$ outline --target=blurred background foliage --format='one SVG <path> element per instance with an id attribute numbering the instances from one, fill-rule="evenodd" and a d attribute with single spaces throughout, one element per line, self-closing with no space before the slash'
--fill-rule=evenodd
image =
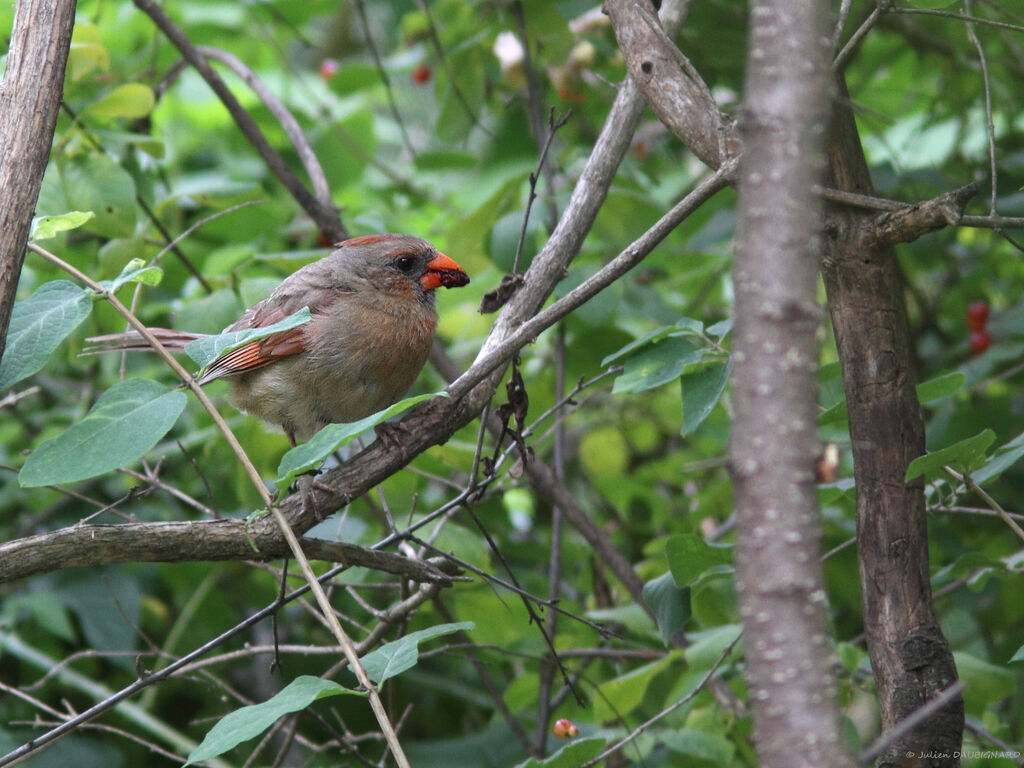
<path id="1" fill-rule="evenodd" d="M 467 268 L 472 285 L 439 295 L 440 337 L 460 367 L 471 363 L 494 318 L 477 312 L 480 299 L 511 269 L 538 153 L 518 36 L 524 31 L 538 84 L 540 116 L 571 114 L 555 138 L 529 224 L 520 272 L 546 239 L 600 130 L 625 69 L 607 20 L 588 0 L 500 2 L 366 0 L 362 3 L 198 0 L 163 4 L 195 44 L 227 49 L 253 70 L 295 115 L 322 163 L 344 222 L 353 235 L 390 231 L 422 234 Z M 628 369 L 583 390 L 565 412 L 565 483 L 648 582 L 669 573 L 666 542 L 694 542 L 697 573 L 675 582 L 680 611 L 667 630 L 685 629 L 688 646 L 676 652 L 579 536 L 566 529 L 557 591 L 564 609 L 608 623 L 611 636 L 563 615 L 555 641 L 589 706 L 560 695 L 552 717 L 570 717 L 584 735 L 624 733 L 691 691 L 734 637 L 738 621 L 731 572 L 705 542 L 729 545 L 729 390 L 698 429 L 682 435 L 692 377 L 721 363 L 730 338 L 703 330 L 731 317 L 730 262 L 735 196 L 727 191 L 708 202 L 634 271 L 524 350 L 522 365 L 533 419 L 556 403 L 558 368 L 569 386 L 607 370 L 606 357 L 666 326 L 672 333 L 614 360 Z M 179 54 L 129 1 L 83 0 L 79 5 L 61 116 L 37 214 L 93 210 L 96 218 L 44 245 L 97 279 L 113 278 L 131 258 L 153 259 L 170 236 L 218 213 L 177 245 L 204 280 L 200 282 L 173 252 L 162 256 L 163 280 L 137 296 L 137 314 L 150 325 L 217 332 L 292 270 L 326 252 L 319 232 L 260 160 L 206 84 L 190 68 L 164 82 Z M 62 711 L 84 709 L 136 677 L 136 656 L 150 669 L 201 644 L 276 598 L 276 570 L 247 564 L 194 563 L 62 570 L 1 587 L 0 681 Z M 15 389 L 36 387 L 0 418 L 0 530 L 6 540 L 73 524 L 136 489 L 132 498 L 92 522 L 190 520 L 202 515 L 168 487 L 227 516 L 244 516 L 260 506 L 258 497 L 194 400 L 142 467 L 60 488 L 20 489 L 16 474 L 29 450 L 72 425 L 119 376 L 119 357 L 79 357 L 84 337 L 124 327 L 112 309 L 97 302 L 90 317 L 39 374 Z M 1021 232 L 952 227 L 899 249 L 921 381 L 962 371 L 965 387 L 926 406 L 929 451 L 993 429 L 996 450 L 1024 433 L 1024 264 Z M 984 188 L 970 212 L 986 215 L 989 168 L 985 80 L 963 22 L 947 17 L 889 12 L 869 33 L 847 68 L 850 90 L 879 196 L 923 200 L 977 178 Z M 934 478 L 928 488 L 933 580 L 939 613 L 967 686 L 968 748 L 1024 744 L 1022 544 L 976 495 Z M 526 757 L 462 647 L 435 642 L 414 669 L 389 682 L 385 692 L 414 765 L 512 765 Z M 335 659 L 310 653 L 285 653 L 282 673 L 269 672 L 270 655 L 242 653 L 272 640 L 265 622 L 213 652 L 238 654 L 146 691 L 130 709 L 99 721 L 183 756 L 225 712 L 268 697 L 298 674 L 324 675 Z M 592 232 L 557 292 L 569 290 L 644 231 L 703 174 L 702 166 L 647 112 Z M 474 621 L 469 638 L 504 703 L 530 735 L 536 733 L 543 639 L 513 594 L 477 579 L 441 594 L 449 618 L 428 602 L 405 627 L 413 630 L 452 620 Z M 703 691 L 623 749 L 620 765 L 754 765 L 739 653 L 720 668 L 721 687 Z M 1024 216 L 1024 21 L 1009 3 L 975 2 L 973 12 L 1017 27 L 975 26 L 989 69 L 999 215 Z M 384 510 L 404 522 L 439 506 L 467 483 L 478 435 L 474 423 L 323 525 L 317 534 L 370 545 L 387 534 Z M 862 632 L 855 548 L 847 546 L 827 559 L 828 593 L 838 653 L 841 701 L 853 750 L 877 735 L 877 714 Z M 547 595 L 551 505 L 508 468 L 476 510 L 525 590 Z M 728 113 L 739 109 L 745 53 L 745 3 L 705 0 L 696 4 L 678 42 Z M 364 702 L 344 697 L 315 705 L 298 720 L 288 765 L 347 765 L 333 740 L 377 729 Z M 30 765 L 121 766 L 175 762 L 111 731 L 86 728 L 30 759 Z M 822 425 L 822 436 L 843 448 L 838 481 L 822 488 L 826 553 L 854 535 L 854 493 L 845 419 Z M 380 574 L 352 570 L 340 578 L 332 599 L 358 637 L 400 595 Z M 506 576 L 468 516 L 454 515 L 432 543 L 487 572 Z M 56 717 L 7 691 L 0 698 L 0 749 L 11 750 Z M 288 441 L 227 407 L 231 425 L 263 475 L 271 479 Z M 293 602 L 277 621 L 281 644 L 311 646 L 333 643 L 311 611 Z M 276 120 L 237 76 L 215 66 L 294 170 L 301 164 Z M 1024 464 L 1016 463 L 986 487 L 1005 509 L 1024 509 Z M 822 330 L 822 407 L 843 400 L 834 344 Z M 30 253 L 21 277 L 19 298 L 62 274 Z M 982 300 L 990 306 L 985 349 L 969 350 L 968 306 Z M 174 382 L 155 357 L 133 355 L 128 374 Z M 553 422 L 549 417 L 529 440 L 540 461 L 552 462 Z M 843 42 L 875 3 L 854 0 Z M 259 754 L 255 764 L 272 764 L 290 726 Z M 429 367 L 415 391 L 437 391 L 445 382 Z M 354 746 L 375 760 L 383 747 L 373 739 Z M 13 4 L 0 6 L 0 29 L 11 29 Z M 256 741 L 224 756 L 243 765 Z M 1014 765 L 1014 759 L 976 759 L 964 765 Z M 699 361 L 677 366 L 687 349 L 700 350 Z M 963 4 L 907 3 L 958 12 Z M 224 384 L 208 389 L 226 407 Z"/>

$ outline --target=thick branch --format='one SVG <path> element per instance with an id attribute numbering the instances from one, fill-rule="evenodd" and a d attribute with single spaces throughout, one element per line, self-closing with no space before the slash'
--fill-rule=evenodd
<path id="1" fill-rule="evenodd" d="M 654 13 L 649 0 L 607 0 L 603 7 L 610 17 L 620 49 L 624 54 L 630 75 L 640 88 L 647 102 L 665 125 L 709 167 L 717 170 L 726 158 L 739 156 L 740 142 L 733 120 L 719 111 L 707 86 L 685 56 L 676 46 Z"/>
<path id="2" fill-rule="evenodd" d="M 978 184 L 972 183 L 933 199 L 916 204 L 908 208 L 884 214 L 876 218 L 867 236 L 874 244 L 880 247 L 902 242 L 911 242 L 925 234 L 950 226 L 957 226 L 962 220 L 967 203 L 978 193 Z"/>
<path id="3" fill-rule="evenodd" d="M 909 462 L 925 452 L 924 427 L 915 388 L 912 345 L 904 313 L 902 281 L 891 242 L 879 236 L 874 214 L 845 207 L 829 209 L 823 273 L 843 372 L 857 486 L 858 550 L 865 630 L 885 728 L 889 729 L 957 680 L 952 655 L 932 610 L 924 497 L 921 479 L 908 484 L 903 480 Z M 843 82 L 839 99 L 835 102 L 829 146 L 831 186 L 861 195 L 872 195 L 872 185 Z M 909 753 L 955 754 L 960 748 L 964 706 L 959 698 L 928 721 L 889 746 L 880 762 L 889 765 Z M 959 765 L 952 757 L 932 761 L 934 766 Z"/>
<path id="4" fill-rule="evenodd" d="M 265 561 L 289 556 L 288 546 L 274 527 L 260 526 L 247 531 L 246 521 L 239 519 L 222 519 L 213 521 L 194 521 L 73 526 L 56 531 L 20 539 L 0 545 L 0 584 L 50 571 L 55 567 L 85 567 L 126 562 L 166 562 L 244 560 Z M 448 573 L 431 563 L 345 543 L 303 539 L 302 545 L 307 557 L 369 568 L 398 575 L 416 581 L 452 585 L 451 568 L 444 565 Z"/>
<path id="5" fill-rule="evenodd" d="M 7 331 L 31 225 L 53 138 L 60 103 L 74 17 L 75 0 L 24 0 L 17 3 L 5 73 L 0 89 L 0 357 L 4 351 Z"/>

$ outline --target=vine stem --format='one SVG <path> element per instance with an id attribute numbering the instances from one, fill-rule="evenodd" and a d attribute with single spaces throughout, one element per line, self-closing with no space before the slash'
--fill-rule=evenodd
<path id="1" fill-rule="evenodd" d="M 371 707 L 399 768 L 411 768 L 375 686 L 361 664 L 353 643 L 341 625 L 292 528 L 272 498 L 261 477 L 227 423 L 219 413 L 213 403 L 189 373 L 156 338 L 149 330 L 116 296 L 90 277 L 59 257 L 33 243 L 28 243 L 30 250 L 79 280 L 112 305 L 125 319 L 154 349 L 181 380 L 196 396 L 224 437 L 280 529 L 332 632 L 342 648 L 352 670 L 361 686 L 366 689 Z"/>

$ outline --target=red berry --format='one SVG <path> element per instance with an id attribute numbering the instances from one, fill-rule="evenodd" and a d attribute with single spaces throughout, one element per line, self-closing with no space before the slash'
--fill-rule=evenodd
<path id="1" fill-rule="evenodd" d="M 990 312 L 990 308 L 986 301 L 976 301 L 969 305 L 967 312 L 967 325 L 970 330 L 976 332 L 984 331 Z"/>
<path id="2" fill-rule="evenodd" d="M 413 71 L 411 77 L 412 81 L 417 84 L 423 84 L 429 81 L 432 75 L 432 71 L 430 66 L 426 64 L 419 64 Z"/>
<path id="3" fill-rule="evenodd" d="M 553 734 L 558 738 L 563 739 L 573 738 L 579 734 L 577 726 L 568 719 L 563 718 L 558 720 L 553 724 L 552 729 Z"/>
<path id="4" fill-rule="evenodd" d="M 319 70 L 320 75 L 323 80 L 328 81 L 335 75 L 340 68 L 340 65 L 338 61 L 334 59 L 328 58 L 321 63 Z"/>
<path id="5" fill-rule="evenodd" d="M 969 350 L 972 355 L 976 356 L 981 354 L 987 350 L 991 342 L 991 336 L 986 329 L 972 331 L 969 341 Z"/>

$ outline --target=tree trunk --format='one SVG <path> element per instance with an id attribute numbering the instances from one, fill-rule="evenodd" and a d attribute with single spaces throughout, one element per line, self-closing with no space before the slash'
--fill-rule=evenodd
<path id="1" fill-rule="evenodd" d="M 820 549 L 821 535 L 814 464 L 819 450 L 815 413 L 819 353 L 816 335 L 822 316 L 816 298 L 822 212 L 820 193 L 829 89 L 826 4 L 818 0 L 763 0 L 752 4 L 742 130 L 745 150 L 740 163 L 739 222 L 734 269 L 736 300 L 733 388 L 735 409 L 731 441 L 731 468 L 734 479 L 737 527 L 736 582 L 745 637 L 748 682 L 754 718 L 754 741 L 761 764 L 769 768 L 852 766 L 853 761 L 843 748 L 827 623 Z"/>
<path id="2" fill-rule="evenodd" d="M 889 729 L 957 679 L 950 648 L 939 627 L 931 603 L 927 533 L 922 480 L 903 481 L 909 462 L 925 452 L 924 428 L 913 375 L 913 353 L 905 316 L 901 279 L 891 241 L 879 237 L 874 215 L 839 206 L 828 212 L 823 272 L 843 375 L 855 465 L 858 548 L 864 620 L 868 649 L 876 682 L 884 727 Z M 960 762 L 951 756 L 960 749 L 964 719 L 962 699 L 958 698 L 926 722 L 889 746 L 878 762 L 885 767 L 909 756 L 949 754 L 949 758 L 921 758 L 921 766 L 955 766 Z M 843 83 L 832 121 L 829 151 L 833 187 L 846 191 L 872 195 L 872 184 Z"/>
<path id="3" fill-rule="evenodd" d="M 74 0 L 20 0 L 17 4 L 5 74 L 0 89 L 0 357 L 5 347 L 7 330 L 34 212 L 51 147 L 62 90 L 76 4 Z"/>

